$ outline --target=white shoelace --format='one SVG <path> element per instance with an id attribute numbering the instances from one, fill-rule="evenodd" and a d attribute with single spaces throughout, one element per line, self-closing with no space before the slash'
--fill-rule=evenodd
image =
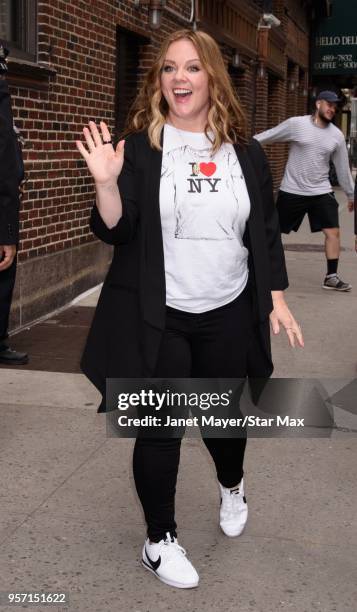
<path id="1" fill-rule="evenodd" d="M 164 541 L 164 545 L 173 547 L 176 549 L 185 556 L 187 555 L 186 551 L 183 547 L 179 545 L 176 538 L 173 538 L 169 532 L 166 533 L 166 538 Z"/>
<path id="2" fill-rule="evenodd" d="M 238 487 L 237 489 L 230 490 L 228 497 L 228 492 L 224 494 L 224 498 L 226 502 L 223 507 L 223 511 L 226 518 L 234 518 L 234 517 L 239 509 L 238 507 L 240 491 Z"/>

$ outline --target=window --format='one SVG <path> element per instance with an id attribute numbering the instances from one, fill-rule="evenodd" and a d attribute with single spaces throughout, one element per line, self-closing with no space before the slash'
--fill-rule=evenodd
<path id="1" fill-rule="evenodd" d="M 37 0 L 0 0 L 0 38 L 5 44 L 9 48 L 11 57 L 15 57 L 25 59 L 36 62 L 36 24 Z"/>

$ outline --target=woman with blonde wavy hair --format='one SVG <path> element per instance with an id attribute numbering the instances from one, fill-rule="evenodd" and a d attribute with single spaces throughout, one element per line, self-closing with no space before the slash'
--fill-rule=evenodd
<path id="1" fill-rule="evenodd" d="M 168 49 L 171 44 L 182 39 L 182 35 L 195 46 L 203 67 L 207 73 L 210 104 L 204 131 L 208 137 L 208 129 L 212 132 L 214 142 L 213 153 L 217 152 L 223 142 L 240 143 L 246 142 L 246 119 L 234 90 L 217 43 L 205 32 L 184 31 L 176 31 L 164 41 L 158 57 L 149 71 L 144 84 L 132 106 L 127 122 L 126 133 L 139 131 L 147 129 L 150 141 L 153 147 L 160 149 L 161 130 L 166 122 L 169 111 L 168 101 L 162 94 L 160 79 Z"/>
<path id="2" fill-rule="evenodd" d="M 229 78 L 220 50 L 213 38 L 201 31 L 179 30 L 166 38 L 133 105 L 127 122 L 126 137 L 113 147 L 108 126 L 101 120 L 99 130 L 94 122 L 83 128 L 86 144 L 76 143 L 95 181 L 96 201 L 91 213 L 91 227 L 96 236 L 114 247 L 114 256 L 102 290 L 82 360 L 82 370 L 104 395 L 99 412 L 111 411 L 105 396 L 106 379 L 151 377 L 164 379 L 269 377 L 273 369 L 270 349 L 269 318 L 274 334 L 283 326 L 292 346 L 303 345 L 301 330 L 288 308 L 283 293 L 288 284 L 269 167 L 259 143 L 246 141 L 244 115 Z M 175 521 L 175 494 L 182 436 L 141 435 L 139 430 L 133 457 L 134 480 L 147 525 L 147 535 L 142 552 L 142 564 L 164 583 L 179 588 L 197 587 L 199 581 L 198 574 L 177 539 L 177 525 Z M 248 511 L 243 479 L 243 460 L 247 441 L 242 431 L 238 438 L 203 437 L 204 442 L 215 464 L 219 496 L 217 507 L 221 531 L 228 537 L 239 536 L 246 525 Z"/>

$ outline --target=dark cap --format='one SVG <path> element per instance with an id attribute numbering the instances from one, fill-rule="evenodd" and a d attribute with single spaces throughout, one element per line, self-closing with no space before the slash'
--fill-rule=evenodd
<path id="1" fill-rule="evenodd" d="M 324 100 L 329 102 L 333 102 L 337 103 L 341 101 L 340 97 L 339 99 L 336 93 L 332 91 L 327 90 L 325 91 L 321 91 L 318 95 L 315 101 L 320 100 Z"/>

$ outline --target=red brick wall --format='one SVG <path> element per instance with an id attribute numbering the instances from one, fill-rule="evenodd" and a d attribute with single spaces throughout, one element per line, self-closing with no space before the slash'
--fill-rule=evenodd
<path id="1" fill-rule="evenodd" d="M 274 126 L 291 116 L 307 113 L 307 97 L 303 95 L 304 87 L 308 78 L 306 73 L 303 82 L 300 78 L 299 67 L 295 64 L 291 65 L 286 54 L 285 63 L 282 67 L 285 75 L 284 79 L 276 79 L 271 73 L 262 80 L 258 80 L 258 87 L 261 99 L 256 101 L 258 110 L 256 127 L 258 132 Z M 306 8 L 302 8 L 301 3 L 297 0 L 273 0 L 272 12 L 282 22 L 278 29 L 287 36 L 289 16 L 306 28 Z M 284 170 L 288 154 L 288 144 L 275 144 L 265 147 L 271 167 L 273 176 L 274 189 L 278 189 Z M 294 80 L 294 91 L 289 90 L 289 81 Z"/>
<path id="2" fill-rule="evenodd" d="M 255 132 L 259 133 L 260 132 L 268 128 L 268 78 L 267 74 L 260 76 L 258 69 L 258 73 L 256 77 L 256 107 L 255 128 Z"/>
<path id="3" fill-rule="evenodd" d="M 289 115 L 286 104 L 286 92 L 287 84 L 286 80 L 279 79 L 269 75 L 268 80 L 268 120 L 267 127 L 270 128 L 275 126 L 285 120 Z M 275 144 L 266 147 L 266 151 L 269 159 L 273 177 L 274 188 L 277 189 L 281 181 L 287 157 L 287 146 L 282 144 L 277 145 Z"/>
<path id="4" fill-rule="evenodd" d="M 152 37 L 152 43 L 142 54 L 139 74 L 142 75 L 150 64 L 156 48 L 167 33 L 186 25 L 165 13 L 160 31 L 150 33 L 147 23 L 147 8 L 135 9 L 133 0 L 122 2 L 110 0 L 43 0 L 38 2 L 38 61 L 47 63 L 58 72 L 39 86 L 35 81 L 28 87 L 31 77 L 26 79 L 26 85 L 11 85 L 15 121 L 26 141 L 24 157 L 28 180 L 21 213 L 21 240 L 20 261 L 73 247 L 94 239 L 88 227 L 89 211 L 94 199 L 93 182 L 75 146 L 75 140 L 82 138 L 82 128 L 90 119 L 107 121 L 110 126 L 114 126 L 115 66 L 116 58 L 116 24 Z M 186 0 L 170 1 L 166 4 L 185 17 L 189 17 L 190 3 Z"/>
<path id="5" fill-rule="evenodd" d="M 247 121 L 247 136 L 252 137 L 254 133 L 255 113 L 255 102 L 254 87 L 255 77 L 254 66 L 247 57 L 244 66 L 244 71 L 234 71 L 231 76 L 233 84 L 243 108 Z"/>
<path id="6" fill-rule="evenodd" d="M 75 148 L 75 139 L 80 137 L 82 125 L 90 118 L 99 119 L 96 109 L 103 108 L 103 117 L 111 124 L 113 120 L 111 108 L 114 88 L 113 61 L 115 57 L 114 2 L 64 2 L 60 0 L 38 2 L 39 61 L 49 62 L 58 72 L 44 84 L 45 89 L 39 91 L 31 87 L 12 87 L 15 121 L 26 140 L 24 156 L 28 181 L 21 214 L 21 260 L 75 246 L 92 239 L 88 226 L 88 216 L 89 206 L 93 199 L 93 186 Z M 95 49 L 97 42 L 100 49 Z"/>
<path id="7" fill-rule="evenodd" d="M 151 38 L 151 45 L 144 45 L 139 70 L 139 81 L 150 64 L 156 49 L 166 34 L 185 25 L 168 13 L 164 13 L 162 27 L 157 32 L 150 32 L 147 23 L 147 8 L 134 9 L 134 0 L 66 0 L 40 0 L 38 4 L 39 60 L 54 68 L 58 72 L 41 83 L 27 79 L 11 86 L 15 120 L 27 143 L 24 156 L 28 181 L 21 214 L 21 244 L 20 259 L 24 260 L 74 247 L 94 240 L 88 226 L 89 211 L 94 200 L 93 182 L 75 146 L 75 140 L 82 137 L 82 127 L 91 119 L 107 121 L 110 126 L 114 126 L 115 71 L 116 53 L 116 24 Z M 234 77 L 235 85 L 248 115 L 250 133 L 260 131 L 285 118 L 290 112 L 285 103 L 285 81 L 277 82 L 271 91 L 272 96 L 268 104 L 268 77 L 256 78 L 256 66 L 245 57 L 245 72 Z M 285 161 L 285 149 L 273 147 L 269 152 L 277 184 Z M 187 18 L 190 12 L 190 2 L 186 0 L 169 0 L 167 6 Z M 276 0 L 275 4 L 284 23 L 283 0 Z M 226 46 L 225 53 L 227 62 L 231 52 Z"/>

